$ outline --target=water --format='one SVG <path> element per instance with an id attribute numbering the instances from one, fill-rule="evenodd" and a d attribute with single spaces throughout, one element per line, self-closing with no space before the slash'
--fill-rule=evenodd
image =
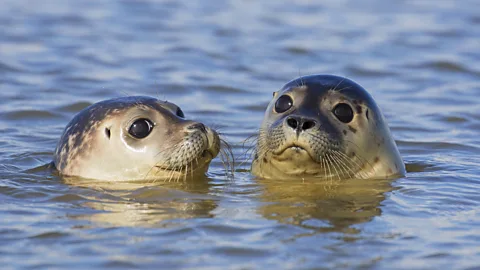
<path id="1" fill-rule="evenodd" d="M 183 268 L 200 269 L 480 269 L 480 171 L 479 167 L 480 91 L 480 16 L 476 7 L 479 1 L 322 1 L 316 4 L 307 1 L 260 3 L 265 1 L 29 1 L 5 0 L 0 7 L 0 233 L 0 259 L 3 269 Z M 358 82 L 372 94 L 388 120 L 408 170 L 407 177 L 390 181 L 352 181 L 334 184 L 318 182 L 291 182 L 256 180 L 248 173 L 249 160 L 244 157 L 243 140 L 256 133 L 272 93 L 294 77 L 314 73 L 326 73 L 346 76 Z M 240 163 L 234 180 L 226 179 L 221 161 L 214 159 L 207 180 L 165 185 L 115 185 L 62 179 L 42 166 L 51 161 L 53 150 L 64 127 L 75 113 L 94 102 L 115 97 L 140 94 L 159 97 L 180 105 L 188 118 L 199 120 L 218 128 L 231 143 Z"/>

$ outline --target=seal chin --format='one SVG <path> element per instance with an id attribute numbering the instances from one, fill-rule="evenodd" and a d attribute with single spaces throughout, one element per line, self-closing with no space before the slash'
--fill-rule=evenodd
<path id="1" fill-rule="evenodd" d="M 288 167 L 292 166 L 298 168 L 316 166 L 316 162 L 312 157 L 309 151 L 304 148 L 300 146 L 289 146 L 282 150 L 280 153 L 272 155 L 272 161 L 277 164 L 279 168 L 285 168 L 284 164 Z"/>

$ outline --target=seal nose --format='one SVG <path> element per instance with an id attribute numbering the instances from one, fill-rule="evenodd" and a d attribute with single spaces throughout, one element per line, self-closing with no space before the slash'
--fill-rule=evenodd
<path id="1" fill-rule="evenodd" d="M 288 116 L 286 120 L 287 125 L 296 131 L 304 131 L 313 128 L 315 125 L 315 121 L 311 119 L 301 117 L 297 116 Z"/>
<path id="2" fill-rule="evenodd" d="M 195 123 L 187 127 L 188 130 L 199 130 L 205 133 L 206 132 L 206 128 L 204 124 L 200 123 Z"/>

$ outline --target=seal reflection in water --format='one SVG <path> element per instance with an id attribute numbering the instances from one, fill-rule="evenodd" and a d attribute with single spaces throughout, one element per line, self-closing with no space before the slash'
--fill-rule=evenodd
<path id="1" fill-rule="evenodd" d="M 220 152 L 220 139 L 216 132 L 203 124 L 185 119 L 182 110 L 175 104 L 149 97 L 139 96 L 133 96 L 107 100 L 92 105 L 79 112 L 66 127 L 56 148 L 53 162 L 56 168 L 62 175 L 105 180 L 137 180 L 156 179 L 175 180 L 192 175 L 204 174 L 207 170 L 210 162 Z"/>
<path id="2" fill-rule="evenodd" d="M 274 93 L 274 98 L 269 104 L 259 133 L 254 160 L 252 166 L 252 174 L 262 178 L 282 178 L 315 177 L 330 179 L 361 178 L 384 178 L 405 175 L 405 167 L 385 120 L 380 110 L 372 98 L 364 88 L 352 81 L 342 77 L 330 75 L 311 75 L 298 78 L 289 82 L 280 90 Z"/>

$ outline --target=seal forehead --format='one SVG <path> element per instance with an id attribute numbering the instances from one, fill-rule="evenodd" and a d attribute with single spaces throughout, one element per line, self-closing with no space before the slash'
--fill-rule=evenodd
<path id="1" fill-rule="evenodd" d="M 355 100 L 360 103 L 375 107 L 375 102 L 368 92 L 361 86 L 352 80 L 340 76 L 330 75 L 309 75 L 307 76 L 300 77 L 289 82 L 283 86 L 281 92 L 290 91 L 294 89 L 297 90 L 300 86 L 304 89 L 307 89 L 305 97 L 305 100 L 310 102 L 317 101 L 323 97 L 324 97 L 330 92 L 335 92 L 353 101 Z"/>

